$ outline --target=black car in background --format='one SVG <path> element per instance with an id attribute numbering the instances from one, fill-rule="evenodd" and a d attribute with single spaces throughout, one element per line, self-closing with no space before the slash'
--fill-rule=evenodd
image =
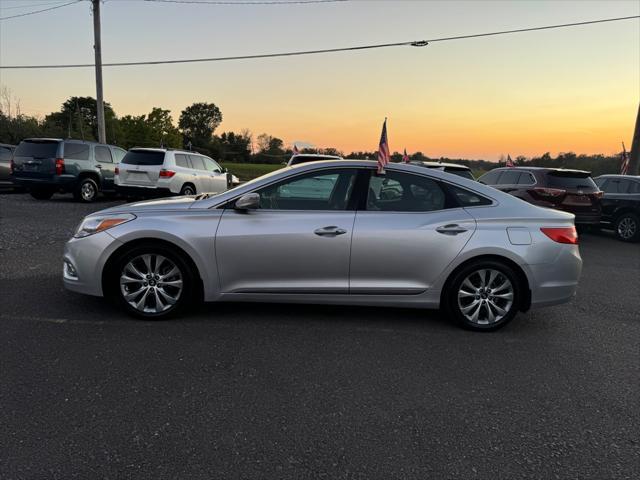
<path id="1" fill-rule="evenodd" d="M 488 185 L 515 196 L 535 205 L 565 211 L 575 215 L 575 225 L 580 226 L 599 226 L 601 217 L 601 208 L 600 201 L 602 193 L 591 177 L 588 171 L 553 168 L 533 167 L 505 167 L 491 170 L 479 178 L 479 182 Z"/>
<path id="2" fill-rule="evenodd" d="M 0 188 L 4 189 L 7 188 L 14 188 L 14 184 L 11 178 L 11 163 L 14 151 L 16 147 L 14 145 L 4 144 L 0 143 Z"/>
<path id="3" fill-rule="evenodd" d="M 640 176 L 614 175 L 603 175 L 596 178 L 595 182 L 604 193 L 602 200 L 602 222 L 604 226 L 612 226 L 618 238 L 623 241 L 634 242 L 640 241 Z"/>
<path id="4" fill-rule="evenodd" d="M 73 193 L 75 199 L 84 202 L 92 202 L 98 197 L 98 193 L 102 191 L 115 193 L 114 177 L 116 164 L 122 160 L 127 152 L 119 147 L 81 140 L 42 138 L 30 138 L 20 142 L 13 155 L 13 170 L 12 177 L 14 182 L 26 188 L 35 199 L 42 200 L 49 199 L 56 192 Z"/>

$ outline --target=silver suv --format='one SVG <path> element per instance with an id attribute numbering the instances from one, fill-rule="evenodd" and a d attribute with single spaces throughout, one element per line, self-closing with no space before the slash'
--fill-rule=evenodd
<path id="1" fill-rule="evenodd" d="M 192 195 L 202 193 L 222 193 L 232 186 L 232 177 L 219 164 L 209 157 L 194 152 L 154 148 L 134 148 L 129 150 L 116 168 L 115 181 L 117 191 L 125 195 L 148 196 Z"/>

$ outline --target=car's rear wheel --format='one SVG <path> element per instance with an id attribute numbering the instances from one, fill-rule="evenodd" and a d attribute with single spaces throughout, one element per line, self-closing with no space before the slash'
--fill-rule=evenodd
<path id="1" fill-rule="evenodd" d="M 51 198 L 55 192 L 54 189 L 48 188 L 34 188 L 29 190 L 30 195 L 34 198 L 38 200 L 47 200 Z"/>
<path id="2" fill-rule="evenodd" d="M 478 331 L 491 331 L 502 327 L 514 318 L 519 308 L 521 296 L 521 289 L 518 277 L 511 267 L 504 263 L 492 260 L 481 260 L 467 265 L 456 273 L 449 283 L 445 296 L 445 310 L 458 324 L 465 328 Z"/>
<path id="3" fill-rule="evenodd" d="M 98 193 L 98 186 L 96 182 L 91 178 L 88 177 L 81 179 L 73 193 L 75 199 L 82 202 L 86 203 L 90 203 L 96 200 Z"/>
<path id="4" fill-rule="evenodd" d="M 148 244 L 135 247 L 121 255 L 117 260 L 109 280 L 109 289 L 112 295 L 116 297 L 123 308 L 130 314 L 138 318 L 153 319 L 164 319 L 175 315 L 190 305 L 195 297 L 194 291 L 197 284 L 195 275 L 192 268 L 183 256 L 175 251 L 163 245 Z"/>
<path id="5" fill-rule="evenodd" d="M 193 185 L 189 184 L 185 184 L 182 188 L 180 193 L 182 194 L 180 195 L 195 195 L 196 193 L 196 189 Z"/>
<path id="6" fill-rule="evenodd" d="M 628 212 L 629 213 L 624 213 L 617 218 L 615 224 L 615 229 L 616 235 L 620 240 L 628 242 L 636 242 L 640 241 L 640 217 L 634 213 Z"/>

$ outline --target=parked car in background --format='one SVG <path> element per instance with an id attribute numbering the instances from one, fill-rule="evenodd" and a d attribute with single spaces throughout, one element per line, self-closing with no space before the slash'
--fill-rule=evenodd
<path id="1" fill-rule="evenodd" d="M 132 148 L 126 154 L 117 167 L 115 179 L 117 191 L 122 194 L 132 196 L 152 197 L 178 195 L 193 195 L 201 193 L 219 193 L 231 188 L 233 181 L 233 176 L 229 174 L 216 162 L 212 159 L 196 152 L 158 148 Z"/>
<path id="2" fill-rule="evenodd" d="M 481 176 L 477 181 L 496 188 L 535 205 L 564 211 L 574 214 L 576 225 L 599 225 L 601 217 L 601 208 L 600 201 L 602 193 L 591 177 L 590 172 L 580 170 L 534 167 L 505 167 L 492 170 Z"/>
<path id="3" fill-rule="evenodd" d="M 17 148 L 13 145 L 5 144 L 0 144 L 0 188 L 4 189 L 8 188 L 13 189 L 15 185 L 11 177 L 13 151 Z"/>
<path id="4" fill-rule="evenodd" d="M 292 166 L 304 163 L 320 161 L 333 160 L 342 160 L 342 157 L 333 155 L 315 154 L 293 154 L 287 164 L 287 166 Z"/>
<path id="5" fill-rule="evenodd" d="M 614 175 L 603 175 L 596 178 L 595 182 L 604 193 L 602 200 L 602 221 L 604 226 L 611 226 L 620 240 L 631 242 L 640 242 L 640 176 Z"/>
<path id="6" fill-rule="evenodd" d="M 464 165 L 459 164 L 447 163 L 436 162 L 430 161 L 410 161 L 411 164 L 428 168 L 440 170 L 449 173 L 473 180 L 475 179 L 470 168 Z"/>
<path id="7" fill-rule="evenodd" d="M 126 151 L 116 146 L 78 140 L 66 139 L 32 138 L 21 141 L 14 153 L 12 178 L 14 182 L 28 189 L 33 197 L 40 200 L 49 199 L 56 192 L 73 193 L 75 199 L 84 202 L 93 202 L 98 196 L 99 192 L 115 192 L 114 180 L 115 164 L 123 157 Z"/>
<path id="8" fill-rule="evenodd" d="M 396 163 L 389 164 L 384 175 L 377 175 L 377 162 L 344 160 L 312 163 L 281 169 L 218 195 L 191 196 L 121 205 L 86 216 L 65 248 L 63 276 L 65 288 L 82 293 L 112 298 L 132 315 L 154 320 L 175 314 L 203 298 L 207 301 L 258 301 L 443 308 L 451 319 L 468 329 L 493 331 L 509 322 L 520 310 L 569 302 L 576 290 L 582 266 L 573 215 L 524 203 L 493 188 L 436 170 Z"/>

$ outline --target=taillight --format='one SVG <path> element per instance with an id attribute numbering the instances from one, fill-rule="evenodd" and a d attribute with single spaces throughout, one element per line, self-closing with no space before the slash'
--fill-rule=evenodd
<path id="1" fill-rule="evenodd" d="M 11 176 L 14 172 L 15 166 L 13 159 L 10 160 L 9 171 L 9 172 Z"/>
<path id="2" fill-rule="evenodd" d="M 58 159 L 55 159 L 55 174 L 57 175 L 61 175 L 65 172 L 65 168 L 64 159 L 60 158 L 56 158 Z"/>
<path id="3" fill-rule="evenodd" d="M 534 193 L 541 197 L 556 198 L 562 196 L 566 194 L 566 190 L 562 189 L 551 188 L 541 187 L 536 187 L 529 191 Z"/>
<path id="4" fill-rule="evenodd" d="M 592 194 L 594 197 L 599 199 L 603 197 L 604 193 L 603 191 L 598 191 Z"/>
<path id="5" fill-rule="evenodd" d="M 578 237 L 577 232 L 575 227 L 544 227 L 539 229 L 548 237 L 554 241 L 559 243 L 568 244 L 578 244 Z"/>
<path id="6" fill-rule="evenodd" d="M 114 173 L 115 175 L 119 175 L 119 167 L 115 167 Z"/>
<path id="7" fill-rule="evenodd" d="M 174 176 L 176 172 L 174 171 L 163 169 L 159 171 L 159 177 L 168 178 L 170 178 Z"/>

